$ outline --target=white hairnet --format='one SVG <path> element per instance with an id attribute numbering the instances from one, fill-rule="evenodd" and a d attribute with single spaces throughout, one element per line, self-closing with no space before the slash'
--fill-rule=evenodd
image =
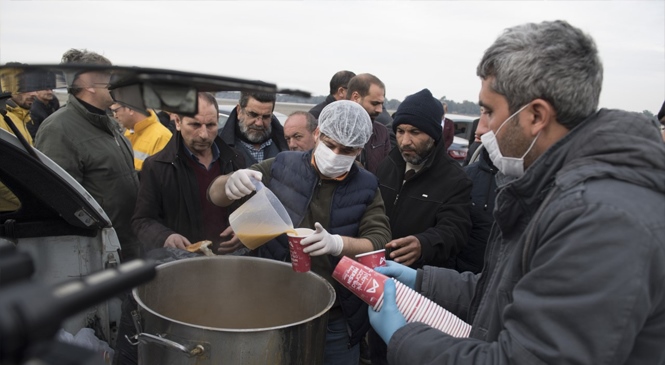
<path id="1" fill-rule="evenodd" d="M 372 122 L 368 113 L 361 105 L 355 102 L 347 100 L 340 100 L 327 105 L 320 113 L 318 125 L 319 131 L 344 146 L 357 148 L 365 145 L 369 139 L 372 133 Z"/>

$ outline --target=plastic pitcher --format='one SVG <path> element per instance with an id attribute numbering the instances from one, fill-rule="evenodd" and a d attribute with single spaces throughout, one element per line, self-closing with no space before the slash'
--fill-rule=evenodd
<path id="1" fill-rule="evenodd" d="M 272 239 L 288 231 L 293 230 L 293 224 L 285 208 L 274 194 L 259 181 L 254 181 L 257 193 L 242 205 L 229 216 L 229 222 L 235 234 L 244 245 L 251 249 L 255 249 Z"/>

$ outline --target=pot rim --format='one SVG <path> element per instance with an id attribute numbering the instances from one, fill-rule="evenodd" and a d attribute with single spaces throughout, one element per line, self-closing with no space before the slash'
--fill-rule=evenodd
<path id="1" fill-rule="evenodd" d="M 310 322 L 326 314 L 334 304 L 336 297 L 335 290 L 329 282 L 319 275 L 310 271 L 303 273 L 294 273 L 298 275 L 310 275 L 316 280 L 322 282 L 331 294 L 329 302 L 324 309 L 314 315 L 300 321 L 278 326 L 259 328 L 251 328 L 245 329 L 231 328 L 211 327 L 194 324 L 173 319 L 156 312 L 145 304 L 138 295 L 139 286 L 132 289 L 132 295 L 139 306 L 141 310 L 145 310 L 153 315 L 168 321 L 190 327 L 204 330 L 220 332 L 235 332 L 239 333 L 258 332 L 282 329 L 296 326 Z M 161 264 L 157 266 L 157 272 L 171 266 L 182 264 L 183 262 L 203 260 L 227 260 L 225 259 L 256 261 L 254 260 L 269 261 L 277 265 L 287 266 L 291 269 L 291 263 L 262 258 L 238 256 L 217 256 L 215 257 L 199 257 L 187 258 Z"/>

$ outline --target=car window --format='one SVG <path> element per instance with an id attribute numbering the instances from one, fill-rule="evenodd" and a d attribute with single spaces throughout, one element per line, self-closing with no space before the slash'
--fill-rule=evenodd
<path id="1" fill-rule="evenodd" d="M 218 124 L 218 129 L 223 129 L 229 117 L 229 115 L 227 114 L 219 113 Z"/>

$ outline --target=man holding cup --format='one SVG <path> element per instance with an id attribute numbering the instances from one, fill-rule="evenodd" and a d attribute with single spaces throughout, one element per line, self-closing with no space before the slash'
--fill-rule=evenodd
<path id="1" fill-rule="evenodd" d="M 325 364 L 357 364 L 359 360 L 359 342 L 369 327 L 366 314 L 367 306 L 358 298 L 337 284 L 332 277 L 332 271 L 342 256 L 353 257 L 357 254 L 382 249 L 391 237 L 389 224 L 376 177 L 356 164 L 355 159 L 372 134 L 372 123 L 365 109 L 357 103 L 343 100 L 331 103 L 322 110 L 319 119 L 319 125 L 315 132 L 316 144 L 314 150 L 305 152 L 294 151 L 282 152 L 275 157 L 225 176 L 220 177 L 212 183 L 209 189 L 209 197 L 212 202 L 221 206 L 226 206 L 251 194 L 255 189 L 252 179 L 261 181 L 272 190 L 286 208 L 295 227 L 310 228 L 315 230 L 313 234 L 301 241 L 312 258 L 312 270 L 326 279 L 336 288 L 337 300 L 330 313 L 325 352 Z M 284 261 L 290 259 L 287 238 L 283 235 L 258 248 L 255 253 L 259 256 Z"/>
<path id="2" fill-rule="evenodd" d="M 418 271 L 394 262 L 375 270 L 392 277 L 430 298 L 473 326 L 468 338 L 457 338 L 418 322 L 407 323 L 395 305 L 395 287 L 392 280 L 386 280 L 382 310 L 370 314 L 373 327 L 387 344 L 389 364 L 661 364 L 665 363 L 665 296 L 662 289 L 665 276 L 665 149 L 654 120 L 637 113 L 597 108 L 604 71 L 593 39 L 563 20 L 518 26 L 505 30 L 485 53 L 476 70 L 481 79 L 480 104 L 486 111 L 490 130 L 480 138 L 497 170 L 515 179 L 499 186 L 493 213 L 496 220 L 489 237 L 482 274 L 426 266 Z"/>

